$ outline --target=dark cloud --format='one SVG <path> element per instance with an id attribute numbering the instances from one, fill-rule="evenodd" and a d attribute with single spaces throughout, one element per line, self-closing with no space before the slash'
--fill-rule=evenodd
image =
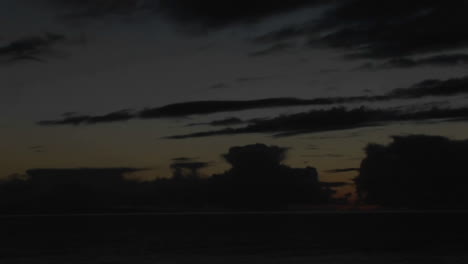
<path id="1" fill-rule="evenodd" d="M 394 110 L 378 110 L 361 107 L 354 109 L 348 110 L 344 108 L 333 108 L 329 110 L 316 110 L 308 112 L 289 115 L 285 115 L 270 119 L 260 120 L 241 128 L 231 128 L 193 133 L 189 134 L 169 136 L 168 139 L 180 139 L 221 135 L 230 135 L 254 133 L 269 133 L 278 136 L 290 136 L 304 133 L 308 133 L 350 129 L 363 127 L 378 126 L 393 122 L 402 121 L 422 121 L 436 119 L 445 119 L 456 120 L 468 118 L 468 108 L 445 109 L 435 108 L 428 110 L 412 112 L 406 112 Z"/>
<path id="2" fill-rule="evenodd" d="M 207 167 L 210 166 L 210 163 L 204 162 L 179 161 L 176 161 L 170 165 L 170 167 L 173 171 L 173 178 L 176 179 L 196 179 L 200 178 L 199 170 Z"/>
<path id="3" fill-rule="evenodd" d="M 322 31 L 333 31 L 320 39 L 331 47 L 342 48 L 350 51 L 351 56 L 380 58 L 395 57 L 456 49 L 464 47 L 468 44 L 468 39 L 462 28 L 468 25 L 465 18 L 465 14 L 468 9 L 468 3 L 463 0 L 457 0 L 448 2 L 434 1 L 414 1 L 410 3 L 402 0 L 377 2 L 369 0 L 357 0 L 353 1 L 345 1 L 335 9 L 330 11 L 318 24 L 315 29 Z"/>
<path id="4" fill-rule="evenodd" d="M 302 155 L 302 157 L 315 158 L 342 158 L 345 156 L 341 154 L 325 153 L 323 154 L 310 154 Z"/>
<path id="5" fill-rule="evenodd" d="M 59 8 L 64 18 L 92 18 L 115 14 L 120 15 L 127 15 L 132 14 L 138 11 L 147 10 L 157 10 L 159 0 L 43 0 L 48 3 Z"/>
<path id="6" fill-rule="evenodd" d="M 408 88 L 395 89 L 388 93 L 386 97 L 393 98 L 417 98 L 427 96 L 448 96 L 468 93 L 468 77 L 463 77 L 461 78 L 455 78 L 444 80 L 426 80 L 416 84 Z"/>
<path id="7" fill-rule="evenodd" d="M 196 158 L 182 157 L 176 157 L 178 158 L 173 158 L 172 161 L 177 162 L 189 162 L 194 160 Z"/>
<path id="8" fill-rule="evenodd" d="M 44 62 L 49 54 L 53 51 L 53 47 L 57 44 L 65 41 L 67 39 L 64 35 L 53 33 L 46 33 L 41 36 L 33 36 L 15 40 L 4 46 L 0 48 L 0 58 L 4 58 L 6 60 L 5 62 L 9 63 L 17 61 L 31 61 Z"/>
<path id="9" fill-rule="evenodd" d="M 420 59 L 404 58 L 397 58 L 389 60 L 383 63 L 367 63 L 360 67 L 360 69 L 366 69 L 373 70 L 395 68 L 411 68 L 425 66 L 449 66 L 464 65 L 468 64 L 468 54 L 448 54 L 442 55 L 432 56 Z"/>
<path id="10" fill-rule="evenodd" d="M 294 43 L 277 43 L 265 49 L 249 53 L 248 56 L 251 57 L 259 57 L 272 55 L 288 51 L 296 47 Z"/>
<path id="11" fill-rule="evenodd" d="M 219 196 L 229 204 L 238 207 L 269 208 L 281 208 L 288 204 L 310 204 L 323 203 L 330 200 L 330 195 L 333 193 L 323 189 L 318 179 L 318 174 L 316 169 L 312 167 L 302 168 L 292 168 L 282 164 L 286 156 L 287 148 L 275 146 L 269 146 L 262 144 L 254 144 L 252 145 L 234 147 L 230 148 L 228 153 L 223 155 L 224 159 L 231 164 L 232 168 L 222 174 L 213 175 L 213 182 L 216 182 L 217 189 Z"/>
<path id="12" fill-rule="evenodd" d="M 317 105 L 327 105 L 366 102 L 374 102 L 404 99 L 414 99 L 429 96 L 449 96 L 463 94 L 468 94 L 468 77 L 462 77 L 443 80 L 426 80 L 418 83 L 406 88 L 400 88 L 392 90 L 386 94 L 373 96 L 329 97 L 310 99 L 284 98 L 272 98 L 256 100 L 236 101 L 198 101 L 177 103 L 155 108 L 147 108 L 138 112 L 134 113 L 128 110 L 122 110 L 99 116 L 77 115 L 74 113 L 69 113 L 62 119 L 57 120 L 39 121 L 38 124 L 43 126 L 52 125 L 68 125 L 93 124 L 124 121 L 137 118 L 147 119 L 184 117 L 192 115 L 200 115 L 227 112 L 266 108 Z M 244 122 L 236 117 L 220 120 L 216 120 L 209 123 L 197 123 L 189 125 L 211 125 L 216 126 L 240 124 Z M 262 120 L 249 120 L 248 123 L 257 123 Z"/>
<path id="13" fill-rule="evenodd" d="M 338 173 L 353 172 L 360 171 L 360 169 L 358 168 L 345 168 L 341 169 L 335 169 L 326 171 L 326 172 L 331 173 Z"/>
<path id="14" fill-rule="evenodd" d="M 43 126 L 66 125 L 71 125 L 92 124 L 105 123 L 116 122 L 127 121 L 136 117 L 128 110 L 121 110 L 104 115 L 98 116 L 79 115 L 71 114 L 67 114 L 64 119 L 60 120 L 39 121 L 38 124 Z"/>
<path id="15" fill-rule="evenodd" d="M 120 177 L 127 173 L 132 173 L 140 171 L 147 170 L 142 168 L 75 168 L 69 169 L 47 168 L 43 168 L 41 169 L 30 169 L 26 171 L 27 175 L 32 179 L 36 180 L 46 180 L 50 178 L 61 177 L 65 177 L 72 176 L 79 180 L 80 176 L 84 180 L 88 180 L 99 175 L 108 175 L 112 177 Z M 84 178 L 88 177 L 88 179 Z"/>
<path id="16" fill-rule="evenodd" d="M 223 126 L 236 125 L 245 123 L 244 121 L 238 118 L 232 117 L 230 118 L 223 119 L 221 120 L 217 120 L 210 122 L 210 125 L 215 126 Z"/>
<path id="17" fill-rule="evenodd" d="M 54 213 L 87 212 L 123 212 L 143 210 L 168 211 L 180 210 L 233 209 L 274 210 L 287 208 L 291 205 L 314 205 L 334 202 L 331 195 L 335 192 L 329 188 L 338 186 L 325 186 L 319 182 L 317 170 L 311 167 L 303 168 L 293 168 L 282 164 L 288 148 L 256 144 L 244 146 L 232 147 L 223 157 L 233 167 L 223 173 L 200 178 L 199 170 L 211 164 L 203 162 L 194 162 L 184 158 L 177 158 L 171 166 L 175 177 L 167 179 L 160 179 L 150 182 L 138 182 L 126 180 L 124 176 L 144 170 L 135 168 L 35 169 L 28 170 L 25 177 L 18 175 L 4 182 L 0 182 L 0 212 L 13 213 L 17 212 Z"/>
<path id="18" fill-rule="evenodd" d="M 231 0 L 227 1 L 207 0 L 196 1 L 184 0 L 160 0 L 160 7 L 163 13 L 178 22 L 184 25 L 193 28 L 195 24 L 201 29 L 216 29 L 239 23 L 253 23 L 258 22 L 265 18 L 275 15 L 289 12 L 299 8 L 317 5 L 326 2 L 321 0 L 291 0 L 289 1 L 275 0 L 268 1 L 260 0 L 247 1 L 243 0 Z"/>
<path id="19" fill-rule="evenodd" d="M 468 46 L 468 38 L 464 32 L 464 28 L 468 25 L 465 16 L 468 6 L 467 2 L 463 0 L 447 1 L 413 1 L 409 3 L 403 0 L 389 1 L 354 0 L 335 1 L 335 6 L 329 8 L 320 18 L 314 18 L 308 23 L 297 25 L 289 25 L 283 28 L 259 36 L 254 40 L 259 43 L 274 43 L 297 39 L 299 37 L 306 38 L 311 47 L 328 47 L 347 51 L 347 58 L 374 58 L 378 59 L 399 58 L 408 56 L 460 49 Z M 418 62 L 424 64 L 443 64 L 454 58 L 435 58 L 431 60 Z"/>
<path id="20" fill-rule="evenodd" d="M 255 23 L 272 16 L 289 12 L 299 8 L 317 5 L 327 1 L 319 0 L 294 0 L 286 1 L 274 0 L 270 1 L 256 0 L 252 1 L 238 0 L 221 1 L 213 0 L 201 0 L 197 1 L 183 0 L 44 0 L 51 4 L 60 8 L 65 8 L 66 18 L 100 17 L 111 14 L 126 15 L 133 14 L 139 11 L 151 11 L 162 15 L 191 30 L 203 31 L 208 30 L 218 29 L 235 24 L 244 24 Z"/>
<path id="21" fill-rule="evenodd" d="M 238 118 L 234 117 L 229 117 L 231 118 L 227 118 L 219 120 L 215 120 L 211 122 L 205 123 L 194 123 L 187 125 L 190 126 L 209 125 L 212 126 L 227 126 L 236 125 L 245 124 L 246 122 Z"/>
<path id="22" fill-rule="evenodd" d="M 259 56 L 286 49 L 284 44 L 299 38 L 305 38 L 311 47 L 324 46 L 347 51 L 349 58 L 372 58 L 383 59 L 404 58 L 402 61 L 389 61 L 390 64 L 410 65 L 413 61 L 416 65 L 443 65 L 450 64 L 456 59 L 449 57 L 441 57 L 420 61 L 405 58 L 409 56 L 460 49 L 468 46 L 468 39 L 464 30 L 468 25 L 465 16 L 468 6 L 465 0 L 443 1 L 430 0 L 409 2 L 404 0 L 385 1 L 359 0 L 332 1 L 314 0 L 267 1 L 259 0 L 249 1 L 183 0 L 45 0 L 68 11 L 69 17 L 97 17 L 110 14 L 132 14 L 140 10 L 152 11 L 168 18 L 189 30 L 202 31 L 225 28 L 233 25 L 255 23 L 267 18 L 305 8 L 327 6 L 327 10 L 317 17 L 311 17 L 309 22 L 296 25 L 289 25 L 254 38 L 254 43 L 269 44 L 270 48 L 258 52 Z M 288 47 L 294 46 L 288 43 Z"/>
<path id="23" fill-rule="evenodd" d="M 368 145 L 366 149 L 366 157 L 362 162 L 359 176 L 355 179 L 361 200 L 368 203 L 400 208 L 422 208 L 427 209 L 468 208 L 468 196 L 466 190 L 468 186 L 468 178 L 464 177 L 468 160 L 468 141 L 451 140 L 443 137 L 418 135 L 411 136 L 401 136 L 393 137 L 393 142 L 386 146 L 374 144 Z"/>
<path id="24" fill-rule="evenodd" d="M 305 100 L 293 98 L 271 98 L 269 99 L 238 101 L 201 101 L 187 102 L 172 104 L 157 108 L 151 108 L 141 111 L 139 115 L 142 118 L 152 118 L 175 117 L 181 117 L 191 115 L 209 114 L 213 113 L 222 112 L 237 111 L 253 109 L 290 106 L 296 106 L 320 103 L 325 100 L 311 99 L 313 100 Z"/>

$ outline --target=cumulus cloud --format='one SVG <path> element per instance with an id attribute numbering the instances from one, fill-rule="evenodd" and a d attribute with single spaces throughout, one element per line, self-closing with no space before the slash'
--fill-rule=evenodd
<path id="1" fill-rule="evenodd" d="M 468 146 L 468 141 L 451 140 L 443 137 L 418 135 L 393 137 L 393 142 L 388 145 L 369 144 L 366 149 L 366 157 L 362 162 L 359 175 L 355 180 L 360 197 L 364 202 L 386 206 L 401 208 L 422 208 L 426 209 L 433 208 L 441 209 L 448 208 L 468 208 L 468 196 L 466 190 L 468 186 L 468 179 L 464 177 L 466 170 Z"/>
<path id="2" fill-rule="evenodd" d="M 232 167 L 223 173 L 200 178 L 199 170 L 211 164 L 204 162 L 195 162 L 189 158 L 176 158 L 170 166 L 173 171 L 173 177 L 160 179 L 150 182 L 137 182 L 125 180 L 124 175 L 144 170 L 137 168 L 88 168 L 66 169 L 29 169 L 24 179 L 18 175 L 4 182 L 0 182 L 0 212 L 52 212 L 57 213 L 80 212 L 116 212 L 128 210 L 157 210 L 218 209 L 240 209 L 269 210 L 286 209 L 290 205 L 306 205 L 322 204 L 334 202 L 332 195 L 334 191 L 329 188 L 342 186 L 338 183 L 334 185 L 319 182 L 317 170 L 311 167 L 301 168 L 292 168 L 283 164 L 287 148 L 257 144 L 231 147 L 227 153 L 222 155 Z"/>

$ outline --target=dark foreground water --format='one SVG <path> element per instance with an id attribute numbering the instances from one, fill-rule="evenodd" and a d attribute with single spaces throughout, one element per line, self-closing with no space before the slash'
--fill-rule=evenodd
<path id="1" fill-rule="evenodd" d="M 0 216 L 0 264 L 17 263 L 99 263 L 103 264 L 134 263 L 310 263 L 322 264 L 347 263 L 468 263 L 468 212 L 408 212 L 404 213 L 388 212 L 373 213 L 244 213 L 176 214 L 109 214 L 46 216 Z"/>

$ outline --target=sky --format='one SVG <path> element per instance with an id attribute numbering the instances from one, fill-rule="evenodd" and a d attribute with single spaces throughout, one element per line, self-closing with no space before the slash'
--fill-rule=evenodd
<path id="1" fill-rule="evenodd" d="M 222 172 L 230 167 L 221 157 L 230 147 L 261 143 L 289 148 L 286 164 L 293 167 L 316 166 L 322 181 L 352 181 L 356 171 L 336 174 L 332 170 L 359 167 L 368 143 L 389 143 L 393 135 L 423 134 L 444 136 L 453 139 L 466 139 L 468 86 L 468 39 L 465 15 L 468 5 L 467 1 L 386 1 L 354 0 L 332 1 L 310 0 L 273 1 L 95 0 L 3 0 L 0 4 L 0 146 L 4 153 L 0 158 L 0 177 L 23 173 L 30 168 L 101 168 L 124 167 L 149 169 L 130 176 L 134 179 L 147 180 L 172 176 L 170 165 L 178 158 L 210 164 L 201 171 L 206 175 Z"/>

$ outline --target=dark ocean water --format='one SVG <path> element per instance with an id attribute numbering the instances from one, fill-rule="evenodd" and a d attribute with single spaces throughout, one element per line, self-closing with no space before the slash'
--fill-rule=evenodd
<path id="1" fill-rule="evenodd" d="M 0 216 L 0 263 L 98 263 L 102 264 L 133 263 L 328 263 L 468 263 L 468 212 L 416 212 L 328 213 L 279 212 L 275 213 L 190 213 L 168 214 L 100 214 Z"/>

